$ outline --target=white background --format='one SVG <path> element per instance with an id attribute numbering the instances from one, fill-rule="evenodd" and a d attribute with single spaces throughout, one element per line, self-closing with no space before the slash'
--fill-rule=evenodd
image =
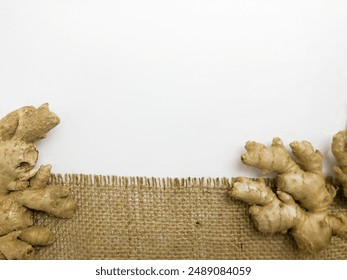
<path id="1" fill-rule="evenodd" d="M 250 175 L 250 170 L 241 165 L 239 158 L 246 140 L 254 140 L 268 144 L 275 135 L 281 137 L 286 144 L 294 140 L 309 140 L 326 155 L 326 167 L 334 162 L 330 154 L 330 141 L 333 134 L 347 126 L 347 1 L 294 0 L 290 1 L 267 0 L 263 1 L 237 0 L 224 1 L 188 0 L 159 1 L 152 0 L 96 1 L 0 0 L 0 112 L 2 116 L 18 107 L 49 102 L 51 109 L 61 117 L 61 124 L 49 134 L 48 138 L 39 144 L 40 162 L 53 164 L 53 172 L 110 174 L 124 176 L 171 176 L 175 177 L 200 176 L 204 177 Z"/>
<path id="2" fill-rule="evenodd" d="M 16 261 L 0 262 L 1 274 L 12 278 L 13 279 L 33 279 L 37 280 L 58 279 L 84 279 L 88 280 L 103 279 L 130 279 L 149 280 L 156 279 L 160 280 L 183 279 L 208 279 L 220 280 L 231 279 L 256 280 L 261 279 L 273 280 L 312 279 L 330 279 L 335 276 L 345 274 L 346 261 L 335 261 L 278 261 L 274 260 L 270 261 L 258 260 L 259 261 L 245 260 L 227 260 L 223 261 L 189 260 L 143 260 L 139 261 L 121 260 L 112 261 L 108 260 L 100 261 L 101 260 L 79 261 Z M 179 276 L 142 276 L 96 275 L 96 270 L 102 267 L 112 272 L 113 268 L 128 269 L 146 269 L 155 268 L 157 273 L 162 269 L 179 269 Z M 251 267 L 251 273 L 247 275 L 188 275 L 190 271 L 189 267 L 219 267 Z M 21 269 L 18 269 L 19 265 Z"/>

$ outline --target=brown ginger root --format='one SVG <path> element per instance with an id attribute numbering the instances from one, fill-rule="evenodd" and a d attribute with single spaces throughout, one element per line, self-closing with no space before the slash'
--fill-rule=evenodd
<path id="1" fill-rule="evenodd" d="M 33 246 L 44 246 L 52 244 L 54 240 L 53 234 L 46 228 L 33 225 L 32 209 L 46 212 L 60 218 L 71 218 L 77 203 L 69 197 L 69 190 L 62 186 L 48 185 L 51 169 L 51 165 L 43 165 L 38 170 L 34 169 L 38 158 L 38 154 L 34 142 L 45 137 L 46 133 L 57 125 L 60 120 L 55 114 L 49 111 L 48 103 L 37 108 L 30 106 L 21 108 L 9 114 L 0 120 L 0 252 L 8 259 L 29 259 L 33 257 L 34 250 Z"/>
<path id="2" fill-rule="evenodd" d="M 346 136 L 347 132 L 345 131 L 340 131 L 333 137 L 332 146 L 332 151 L 336 160 L 338 164 L 338 166 L 334 167 L 335 174 L 338 182 L 339 182 L 342 187 L 344 192 L 344 196 L 346 196 L 347 198 L 347 145 Z"/>
<path id="3" fill-rule="evenodd" d="M 322 171 L 322 156 L 320 152 L 313 149 L 312 145 L 306 141 L 290 143 L 295 162 L 279 138 L 275 138 L 270 147 L 254 142 L 246 142 L 246 151 L 241 158 L 244 164 L 254 167 L 266 172 L 273 172 L 277 173 L 275 180 L 275 192 L 269 187 L 264 179 L 252 179 L 241 177 L 235 180 L 230 191 L 231 196 L 246 202 L 250 204 L 249 212 L 256 227 L 259 231 L 272 234 L 289 232 L 294 238 L 299 249 L 306 252 L 317 252 L 329 246 L 333 234 L 347 238 L 347 217 L 340 215 L 332 215 L 327 211 L 336 194 L 336 189 L 325 180 Z M 340 134 L 333 142 L 333 151 L 342 169 L 347 166 L 347 156 L 343 157 L 339 152 L 346 149 L 341 143 Z"/>

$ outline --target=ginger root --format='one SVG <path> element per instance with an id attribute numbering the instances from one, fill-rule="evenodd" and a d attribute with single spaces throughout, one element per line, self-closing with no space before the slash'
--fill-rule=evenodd
<path id="1" fill-rule="evenodd" d="M 38 154 L 34 142 L 45 137 L 47 132 L 56 126 L 60 121 L 56 115 L 49 111 L 48 104 L 44 104 L 38 108 L 30 106 L 21 108 L 9 114 L 0 120 L 0 252 L 8 259 L 29 259 L 33 257 L 34 250 L 33 246 L 44 246 L 52 244 L 54 240 L 53 234 L 46 228 L 33 225 L 33 214 L 31 210 L 37 210 L 46 212 L 60 218 L 69 218 L 73 216 L 76 203 L 69 195 L 69 189 L 63 186 L 48 185 L 51 174 L 51 165 L 43 165 L 37 171 L 34 168 L 38 159 Z"/>
<path id="2" fill-rule="evenodd" d="M 322 250 L 330 244 L 332 236 L 336 235 L 347 238 L 347 217 L 343 215 L 331 215 L 328 210 L 338 190 L 326 181 L 322 171 L 322 155 L 318 150 L 314 150 L 311 144 L 306 141 L 290 143 L 290 147 L 296 160 L 293 159 L 279 138 L 275 138 L 270 147 L 254 142 L 247 142 L 245 147 L 246 151 L 241 157 L 242 163 L 257 168 L 265 172 L 277 172 L 274 191 L 263 178 L 253 179 L 242 177 L 235 179 L 231 188 L 230 195 L 251 205 L 249 211 L 255 226 L 260 232 L 273 234 L 289 232 L 293 237 L 298 247 L 302 251 L 313 253 Z M 346 193 L 347 189 L 347 154 L 345 138 L 345 132 L 340 132 L 334 136 L 332 147 L 333 153 L 339 164 L 335 169 L 336 174 Z"/>
<path id="3" fill-rule="evenodd" d="M 338 164 L 338 166 L 334 167 L 334 169 L 337 180 L 343 188 L 345 198 L 346 196 L 347 198 L 347 152 L 346 131 L 340 131 L 340 132 L 336 134 L 333 138 L 332 145 L 332 151 Z"/>

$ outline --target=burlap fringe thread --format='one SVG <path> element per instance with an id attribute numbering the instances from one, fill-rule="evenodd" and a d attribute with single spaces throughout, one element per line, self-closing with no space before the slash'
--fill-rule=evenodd
<path id="1" fill-rule="evenodd" d="M 332 244 L 328 249 L 313 255 L 299 253 L 290 235 L 276 234 L 271 236 L 256 231 L 248 213 L 248 207 L 245 203 L 231 198 L 228 194 L 234 178 L 160 178 L 107 176 L 76 174 L 52 174 L 51 184 L 61 184 L 71 188 L 72 194 L 78 202 L 76 214 L 72 219 L 64 220 L 58 219 L 39 212 L 35 217 L 35 223 L 51 228 L 56 237 L 56 242 L 51 246 L 40 248 L 35 257 L 39 259 L 347 259 L 347 242 L 337 237 L 333 238 Z M 335 199 L 331 212 L 347 212 L 346 199 L 340 196 Z M 268 183 L 273 187 L 273 180 L 268 178 Z"/>
<path id="2" fill-rule="evenodd" d="M 77 184 L 88 185 L 108 185 L 114 187 L 125 186 L 123 187 L 134 186 L 134 185 L 139 186 L 153 188 L 180 187 L 203 187 L 226 188 L 230 188 L 234 179 L 236 178 L 203 178 L 205 177 L 198 178 L 194 177 L 182 178 L 174 178 L 142 177 L 137 176 L 129 177 L 120 176 L 100 175 L 68 174 L 63 175 L 59 174 L 53 174 L 51 178 L 51 184 L 58 184 L 73 185 Z"/>

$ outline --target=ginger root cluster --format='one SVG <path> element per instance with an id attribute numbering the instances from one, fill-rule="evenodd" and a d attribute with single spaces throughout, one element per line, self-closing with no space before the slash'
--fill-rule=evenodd
<path id="1" fill-rule="evenodd" d="M 232 197 L 239 199 L 250 204 L 249 212 L 256 228 L 263 233 L 291 233 L 299 249 L 306 252 L 316 252 L 325 248 L 330 244 L 332 236 L 336 235 L 347 238 L 347 217 L 341 214 L 333 215 L 329 213 L 329 208 L 337 192 L 337 188 L 328 182 L 322 172 L 322 155 L 319 151 L 314 149 L 308 141 L 292 142 L 290 145 L 295 161 L 279 138 L 275 138 L 270 147 L 253 141 L 247 142 L 245 147 L 246 151 L 241 157 L 242 163 L 257 168 L 265 172 L 276 172 L 275 189 L 268 186 L 264 178 L 253 179 L 242 177 L 237 178 L 233 183 L 230 193 Z M 332 151 L 338 163 L 334 170 L 336 175 L 338 184 L 343 187 L 345 196 L 347 196 L 347 165 L 346 132 L 339 132 L 334 137 L 332 143 Z"/>
<path id="2" fill-rule="evenodd" d="M 69 218 L 73 216 L 76 203 L 69 195 L 69 189 L 63 186 L 48 185 L 51 174 L 51 165 L 42 165 L 38 170 L 34 169 L 38 158 L 38 152 L 34 144 L 38 140 L 44 138 L 47 132 L 56 126 L 60 121 L 56 115 L 49 111 L 48 105 L 44 104 L 38 108 L 30 106 L 21 108 L 9 114 L 0 120 L 0 252 L 8 259 L 29 259 L 33 257 L 35 246 L 45 246 L 54 243 L 54 238 L 52 232 L 46 228 L 34 225 L 32 209 L 46 212 L 60 218 Z"/>

